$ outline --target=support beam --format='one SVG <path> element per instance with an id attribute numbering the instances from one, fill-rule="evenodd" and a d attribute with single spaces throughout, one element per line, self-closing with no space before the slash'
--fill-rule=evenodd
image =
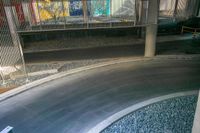
<path id="1" fill-rule="evenodd" d="M 200 1 L 197 1 L 197 6 L 198 4 L 197 11 L 197 16 L 200 17 Z"/>
<path id="2" fill-rule="evenodd" d="M 197 105 L 196 112 L 195 116 L 194 121 L 192 132 L 193 133 L 200 133 L 200 94 L 199 92 L 199 97 Z"/>
<path id="3" fill-rule="evenodd" d="M 157 25 L 158 21 L 159 5 L 159 0 L 149 0 L 148 7 L 148 16 L 147 21 L 146 32 L 145 49 L 145 55 L 143 56 L 147 57 L 151 57 L 155 56 L 156 51 L 156 47 L 157 33 Z"/>
<path id="4" fill-rule="evenodd" d="M 157 32 L 157 26 L 155 23 L 154 25 L 152 24 L 146 27 L 146 33 L 145 48 L 145 57 L 151 57 L 155 56 L 156 50 L 156 46 Z"/>
<path id="5" fill-rule="evenodd" d="M 179 0 L 176 0 L 175 3 L 174 11 L 173 16 L 175 20 L 177 16 L 177 12 Z"/>
<path id="6" fill-rule="evenodd" d="M 86 24 L 88 16 L 87 11 L 87 0 L 82 0 L 83 10 L 84 21 Z"/>

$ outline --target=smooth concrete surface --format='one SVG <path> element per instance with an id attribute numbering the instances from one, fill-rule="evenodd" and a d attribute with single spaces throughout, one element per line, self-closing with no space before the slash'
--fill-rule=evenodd
<path id="1" fill-rule="evenodd" d="M 3 94 L 0 95 L 0 102 L 5 100 L 18 94 L 31 89 L 42 84 L 47 82 L 51 82 L 53 80 L 60 78 L 77 73 L 93 69 L 98 69 L 98 68 L 107 66 L 111 65 L 115 65 L 120 63 L 135 62 L 140 61 L 144 61 L 151 60 L 151 58 L 144 58 L 138 57 L 136 58 L 132 57 L 134 58 L 129 58 L 119 59 L 111 61 L 110 61 L 99 63 L 92 65 L 85 66 L 69 70 L 65 72 L 61 72 L 57 74 L 52 75 L 45 78 L 43 78 L 39 80 L 34 81 L 24 85 L 11 90 L 3 93 Z"/>
<path id="2" fill-rule="evenodd" d="M 157 31 L 157 24 L 153 24 L 146 27 L 146 32 L 145 47 L 145 55 L 143 56 L 147 57 L 151 57 L 155 56 L 156 52 L 156 47 Z"/>
<path id="3" fill-rule="evenodd" d="M 116 47 L 112 46 L 106 47 L 100 47 L 84 49 L 65 50 L 47 52 L 29 53 L 24 54 L 24 56 L 26 63 L 40 63 L 56 61 L 67 61 L 76 60 L 95 59 L 101 59 L 112 58 L 127 57 L 131 57 L 136 56 L 134 57 L 143 56 L 144 54 L 144 45 L 136 45 L 134 46 L 122 46 Z"/>
<path id="4" fill-rule="evenodd" d="M 116 113 L 124 109 L 133 105 L 152 98 L 173 93 L 199 89 L 200 85 L 200 62 L 198 59 L 192 60 L 174 60 L 156 59 L 158 60 L 143 61 L 122 63 L 85 71 L 54 80 L 35 87 L 32 89 L 0 102 L 0 130 L 9 125 L 14 127 L 14 132 L 19 133 L 83 133 L 87 132 L 99 123 Z"/>
<path id="5" fill-rule="evenodd" d="M 196 110 L 194 122 L 193 126 L 192 133 L 200 133 L 200 93 L 199 91 L 199 96 Z"/>
<path id="6" fill-rule="evenodd" d="M 148 10 L 147 13 L 147 24 L 157 24 L 158 23 L 159 9 L 159 2 L 160 4 L 159 0 L 153 0 L 146 2 L 146 3 L 148 7 L 147 10 Z"/>
<path id="7" fill-rule="evenodd" d="M 151 57 L 155 56 L 156 52 L 156 44 L 157 36 L 158 22 L 159 6 L 159 0 L 151 0 L 149 1 L 148 2 L 148 8 L 147 23 L 150 24 L 146 26 L 146 30 L 145 45 L 145 52 L 144 56 L 147 57 Z"/>

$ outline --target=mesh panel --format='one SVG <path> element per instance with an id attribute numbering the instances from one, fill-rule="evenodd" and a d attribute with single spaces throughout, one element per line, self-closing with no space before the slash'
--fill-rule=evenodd
<path id="1" fill-rule="evenodd" d="M 17 28 L 17 31 L 20 32 L 28 31 L 29 32 L 33 31 L 48 30 L 53 30 L 74 29 L 100 28 L 124 27 L 139 25 L 146 25 L 148 0 L 11 0 L 13 18 Z M 196 2 L 199 0 L 160 0 L 160 17 L 166 17 L 178 20 L 186 19 L 194 15 L 194 11 L 196 7 Z"/>
<path id="2" fill-rule="evenodd" d="M 176 0 L 160 0 L 160 16 L 171 17 L 173 17 L 174 13 Z"/>
<path id="3" fill-rule="evenodd" d="M 18 5 L 18 7 L 13 7 L 13 12 L 17 27 L 18 32 L 29 31 L 47 30 L 62 29 L 60 30 L 67 29 L 78 29 L 108 27 L 115 27 L 126 26 L 125 22 L 129 26 L 134 26 L 137 19 L 136 8 L 135 10 L 136 5 L 135 3 L 140 0 L 12 0 L 13 5 Z"/>
<path id="4" fill-rule="evenodd" d="M 11 3 L 7 0 L 5 1 L 1 0 L 0 3 L 0 16 L 1 14 L 0 23 L 0 63 L 1 79 L 5 80 L 8 79 L 14 79 L 17 77 L 26 77 L 26 73 L 25 68 L 23 56 L 21 50 L 20 42 L 17 32 L 16 34 L 16 29 L 13 18 L 12 13 L 12 3 Z"/>
<path id="5" fill-rule="evenodd" d="M 196 15 L 196 12 L 198 0 L 160 0 L 160 16 L 163 17 L 170 17 L 177 20 L 178 21 L 184 20 L 194 16 Z"/>

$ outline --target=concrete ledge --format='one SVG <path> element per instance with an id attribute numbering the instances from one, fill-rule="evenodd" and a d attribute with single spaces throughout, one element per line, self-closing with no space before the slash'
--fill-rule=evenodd
<path id="1" fill-rule="evenodd" d="M 162 101 L 169 99 L 170 99 L 178 97 L 193 95 L 198 95 L 198 92 L 200 91 L 186 91 L 188 92 L 183 92 L 175 93 L 171 94 L 158 97 L 147 100 L 131 106 L 111 116 L 106 119 L 98 124 L 90 130 L 89 131 L 88 133 L 99 133 L 113 123 L 125 116 L 139 109 L 152 104 Z"/>

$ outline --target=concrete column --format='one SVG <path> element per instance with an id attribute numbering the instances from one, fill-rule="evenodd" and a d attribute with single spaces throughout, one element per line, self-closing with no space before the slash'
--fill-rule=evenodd
<path id="1" fill-rule="evenodd" d="M 157 33 L 157 25 L 158 21 L 159 5 L 159 0 L 149 0 L 148 5 L 148 14 L 146 30 L 145 47 L 145 55 L 143 56 L 147 57 L 151 57 L 155 56 L 156 51 L 156 47 Z"/>
<path id="2" fill-rule="evenodd" d="M 200 1 L 197 1 L 197 6 L 198 4 L 197 11 L 197 16 L 200 17 Z"/>
<path id="3" fill-rule="evenodd" d="M 156 46 L 157 32 L 157 25 L 155 24 L 153 25 L 152 23 L 150 26 L 149 24 L 146 28 L 146 33 L 145 48 L 145 57 L 151 57 L 155 56 L 156 50 Z"/>
<path id="4" fill-rule="evenodd" d="M 200 133 L 200 94 L 199 92 L 199 97 L 197 105 L 196 112 L 195 116 L 194 121 L 192 132 L 193 133 Z"/>
<path id="5" fill-rule="evenodd" d="M 87 1 L 86 0 L 82 0 L 83 7 L 83 11 L 84 21 L 86 24 L 88 16 L 87 11 Z"/>

